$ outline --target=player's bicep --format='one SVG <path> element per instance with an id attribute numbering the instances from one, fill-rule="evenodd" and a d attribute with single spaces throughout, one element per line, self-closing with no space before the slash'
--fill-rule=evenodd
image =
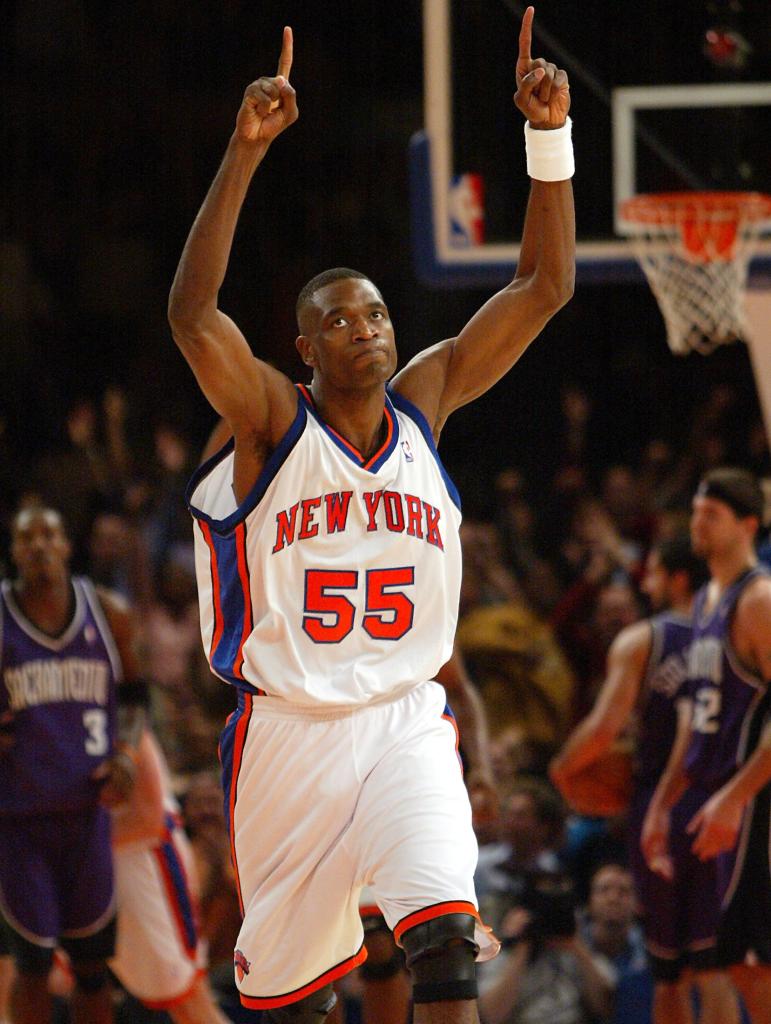
<path id="1" fill-rule="evenodd" d="M 98 586 L 97 591 L 99 600 L 120 658 L 124 679 L 132 681 L 142 677 L 139 649 L 139 634 L 135 614 L 128 604 L 117 593 Z"/>
<path id="2" fill-rule="evenodd" d="M 537 337 L 552 315 L 554 309 L 541 301 L 539 292 L 529 287 L 526 279 L 517 279 L 509 286 L 491 297 L 471 319 L 459 334 L 453 345 L 441 401 L 440 415 L 445 418 L 453 412 L 486 392 L 509 371 L 532 341 Z"/>
<path id="3" fill-rule="evenodd" d="M 174 339 L 190 366 L 202 391 L 214 409 L 232 425 L 261 430 L 267 425 L 269 412 L 266 364 L 255 358 L 246 340 L 237 325 L 225 314 L 217 309 L 204 325 L 196 325 L 194 330 L 173 326 Z"/>

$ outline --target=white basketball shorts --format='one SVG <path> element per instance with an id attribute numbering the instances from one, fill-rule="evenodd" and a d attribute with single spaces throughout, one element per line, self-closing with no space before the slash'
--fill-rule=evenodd
<path id="1" fill-rule="evenodd" d="M 192 850 L 184 832 L 170 814 L 167 818 L 167 836 L 156 845 L 132 844 L 118 847 L 115 852 L 115 869 L 118 919 L 115 957 L 110 962 L 110 967 L 126 989 L 149 1008 L 166 1009 L 181 1001 L 188 995 L 205 966 L 205 960 L 198 938 L 195 899 L 189 883 L 193 869 Z"/>
<path id="2" fill-rule="evenodd" d="M 272 698 L 245 696 L 227 728 L 236 741 L 222 739 L 223 763 L 231 809 L 231 831 L 244 917 L 235 952 L 236 981 L 245 1007 L 268 1009 L 293 1003 L 357 967 L 366 957 L 358 898 L 365 885 L 398 940 L 407 928 L 442 914 L 462 912 L 478 916 L 473 880 L 478 849 L 457 751 L 457 730 L 440 684 L 426 681 L 394 701 L 336 713 L 299 714 Z M 496 954 L 497 942 L 481 924 L 476 930 L 482 959 Z"/>

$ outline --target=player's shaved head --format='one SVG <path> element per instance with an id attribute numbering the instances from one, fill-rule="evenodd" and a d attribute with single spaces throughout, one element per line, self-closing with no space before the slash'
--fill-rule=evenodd
<path id="1" fill-rule="evenodd" d="M 298 296 L 296 307 L 296 313 L 298 328 L 304 335 L 308 326 L 307 313 L 313 302 L 316 293 L 326 286 L 339 280 L 352 279 L 364 280 L 376 287 L 367 275 L 354 269 L 343 267 L 337 267 L 325 271 L 312 278 L 301 290 Z"/>

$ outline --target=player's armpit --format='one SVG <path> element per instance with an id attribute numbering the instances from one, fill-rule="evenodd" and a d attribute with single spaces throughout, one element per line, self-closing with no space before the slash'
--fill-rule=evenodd
<path id="1" fill-rule="evenodd" d="M 423 414 L 432 430 L 435 443 L 437 443 L 446 418 L 440 417 L 440 410 L 455 339 L 447 339 L 431 346 L 418 354 L 396 375 L 391 384 L 392 388 L 418 408 Z"/>
<path id="2" fill-rule="evenodd" d="M 188 362 L 205 396 L 215 410 L 226 419 L 235 434 L 255 433 L 269 441 L 283 435 L 293 419 L 297 405 L 295 389 L 285 375 L 254 356 L 243 335 L 234 322 L 219 310 L 215 310 L 202 321 L 171 320 L 174 339 Z"/>
<path id="3" fill-rule="evenodd" d="M 546 273 L 535 272 L 527 277 L 518 277 L 508 286 L 491 297 L 462 330 L 458 337 L 442 344 L 447 347 L 440 377 L 431 382 L 432 393 L 440 392 L 434 421 L 443 424 L 450 414 L 483 394 L 506 375 L 553 315 L 571 296 L 572 288 L 561 289 Z"/>

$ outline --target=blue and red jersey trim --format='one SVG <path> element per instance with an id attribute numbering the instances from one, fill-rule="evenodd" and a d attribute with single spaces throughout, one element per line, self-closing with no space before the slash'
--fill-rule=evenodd
<path id="1" fill-rule="evenodd" d="M 262 692 L 245 680 L 243 674 L 244 646 L 253 628 L 253 617 L 250 587 L 250 578 L 246 544 L 247 527 L 242 521 L 228 534 L 219 534 L 212 529 L 209 523 L 200 520 L 198 525 L 209 552 L 212 587 L 213 627 L 208 657 L 213 671 L 222 678 L 234 685 L 258 693 Z"/>
<path id="2" fill-rule="evenodd" d="M 223 447 L 194 472 L 185 490 L 185 500 L 189 510 L 196 520 L 207 524 L 216 534 L 227 534 L 246 518 L 261 500 L 283 464 L 289 456 L 303 433 L 307 422 L 306 404 L 299 400 L 294 420 L 266 462 L 254 485 L 247 496 L 233 513 L 221 520 L 214 519 L 193 504 L 192 500 L 196 489 L 200 483 L 234 448 L 234 439 L 230 438 Z"/>
<path id="3" fill-rule="evenodd" d="M 174 843 L 173 834 L 175 823 L 173 816 L 167 815 L 165 840 L 153 851 L 159 869 L 168 901 L 171 907 L 179 936 L 186 954 L 190 960 L 195 960 L 197 955 L 198 934 L 196 913 L 184 864 Z"/>
<path id="4" fill-rule="evenodd" d="M 228 719 L 220 741 L 219 750 L 222 772 L 225 814 L 230 843 L 231 859 L 234 869 L 239 906 L 243 917 L 244 909 L 235 845 L 235 813 L 237 797 L 238 781 L 243 758 L 243 753 L 253 706 L 253 694 L 241 690 L 238 696 L 238 708 Z"/>
<path id="5" fill-rule="evenodd" d="M 462 775 L 464 772 L 464 766 L 460 751 L 460 735 L 459 730 L 455 716 L 449 704 L 446 704 L 441 717 L 450 723 L 454 730 L 455 734 L 455 752 L 459 762 Z"/>
<path id="6" fill-rule="evenodd" d="M 455 485 L 444 466 L 438 452 L 431 428 L 422 412 L 407 399 L 389 387 L 386 394 L 395 408 L 410 418 L 416 424 L 436 462 L 445 484 L 449 497 L 460 512 L 461 502 L 459 494 Z"/>
<path id="7" fill-rule="evenodd" d="M 312 394 L 305 384 L 298 384 L 297 388 L 308 409 L 336 446 L 360 468 L 375 473 L 380 469 L 394 450 L 398 441 L 398 422 L 387 394 L 384 406 L 384 417 L 387 427 L 385 440 L 378 450 L 369 458 L 365 458 L 359 450 L 325 421 L 317 410 Z"/>

